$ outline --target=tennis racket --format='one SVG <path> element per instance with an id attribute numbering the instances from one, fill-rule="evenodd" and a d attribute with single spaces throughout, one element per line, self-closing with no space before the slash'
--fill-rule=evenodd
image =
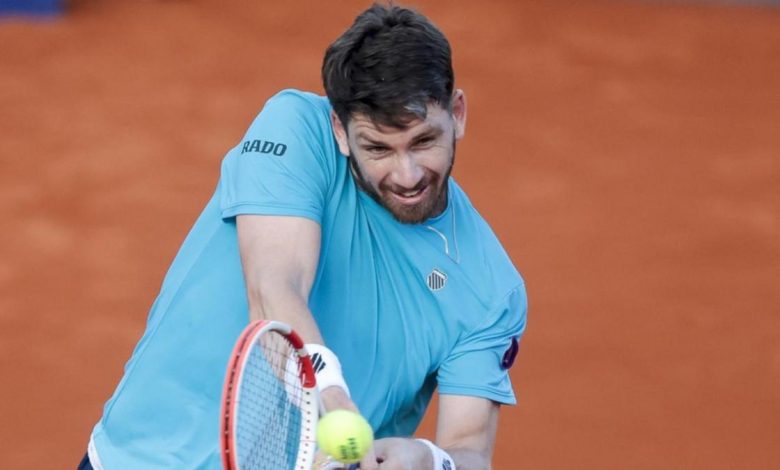
<path id="1" fill-rule="evenodd" d="M 254 321 L 242 332 L 231 355 L 226 374 L 221 411 L 220 443 L 224 470 L 311 470 L 316 450 L 315 432 L 319 411 L 315 375 L 311 359 L 301 339 L 289 326 L 278 321 Z"/>

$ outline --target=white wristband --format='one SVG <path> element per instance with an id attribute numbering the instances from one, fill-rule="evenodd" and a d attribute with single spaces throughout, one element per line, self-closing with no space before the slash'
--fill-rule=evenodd
<path id="1" fill-rule="evenodd" d="M 332 386 L 337 386 L 343 389 L 349 398 L 350 393 L 342 374 L 342 370 L 341 365 L 336 355 L 329 349 L 325 345 L 313 344 L 305 344 L 306 351 L 310 354 L 315 373 L 317 388 L 320 392 Z"/>
<path id="2" fill-rule="evenodd" d="M 426 445 L 431 451 L 433 458 L 433 463 L 432 470 L 456 470 L 455 463 L 448 453 L 428 440 L 424 439 L 415 439 L 418 441 Z"/>

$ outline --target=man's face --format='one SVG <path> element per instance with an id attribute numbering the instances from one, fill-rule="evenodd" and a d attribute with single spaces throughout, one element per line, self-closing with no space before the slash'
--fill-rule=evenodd
<path id="1" fill-rule="evenodd" d="M 358 185 L 402 223 L 419 223 L 439 214 L 447 207 L 447 183 L 454 162 L 455 144 L 464 134 L 466 112 L 465 97 L 459 89 L 453 96 L 452 113 L 436 105 L 428 105 L 426 120 L 413 120 L 407 127 L 400 129 L 377 125 L 365 116 L 361 115 L 352 116 L 345 131 L 337 117 L 333 116 L 335 133 L 341 153 L 349 156 L 353 174 Z"/>

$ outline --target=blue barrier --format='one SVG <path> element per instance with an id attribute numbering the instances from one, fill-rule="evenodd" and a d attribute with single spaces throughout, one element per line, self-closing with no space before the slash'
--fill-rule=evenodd
<path id="1" fill-rule="evenodd" d="M 0 0 L 0 16 L 12 14 L 31 15 L 56 15 L 62 13 L 63 9 L 64 0 Z"/>

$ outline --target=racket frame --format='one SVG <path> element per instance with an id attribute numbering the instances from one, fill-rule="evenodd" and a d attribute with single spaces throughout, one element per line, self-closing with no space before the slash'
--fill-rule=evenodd
<path id="1" fill-rule="evenodd" d="M 319 413 L 319 401 L 314 368 L 309 354 L 300 336 L 288 325 L 282 322 L 266 320 L 257 320 L 250 323 L 241 333 L 231 354 L 226 374 L 220 413 L 220 445 L 224 470 L 243 470 L 237 461 L 238 456 L 235 437 L 238 423 L 237 414 L 244 367 L 250 355 L 251 348 L 266 334 L 278 334 L 283 336 L 296 352 L 300 368 L 300 379 L 302 388 L 301 407 L 302 422 L 300 440 L 296 461 L 295 470 L 310 470 L 314 460 L 316 449 L 316 430 Z"/>

